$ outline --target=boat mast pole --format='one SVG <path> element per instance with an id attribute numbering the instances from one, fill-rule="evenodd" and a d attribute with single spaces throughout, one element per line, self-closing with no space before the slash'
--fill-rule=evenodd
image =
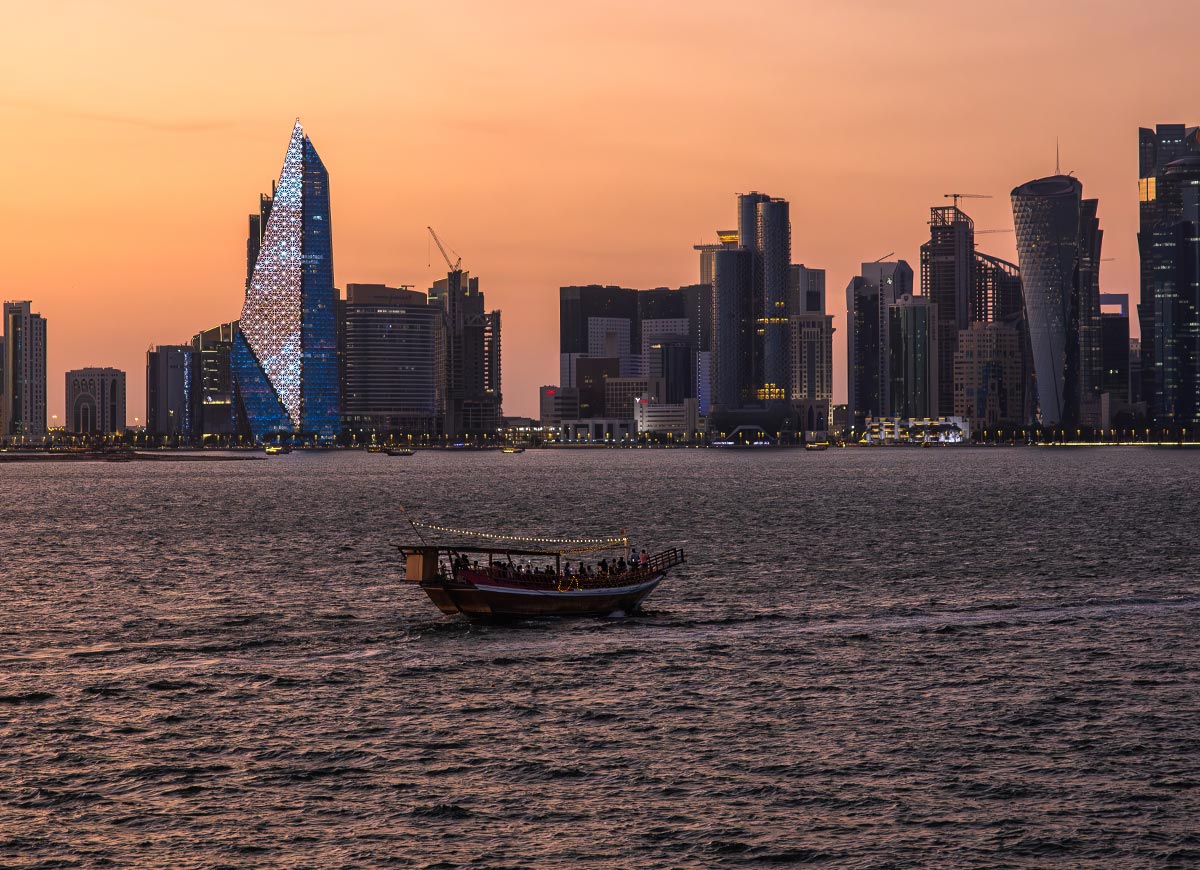
<path id="1" fill-rule="evenodd" d="M 405 514 L 405 518 L 410 524 L 416 534 L 421 541 L 423 545 L 428 546 L 416 523 L 408 516 L 406 509 L 403 505 L 399 505 L 399 511 L 403 514 Z"/>

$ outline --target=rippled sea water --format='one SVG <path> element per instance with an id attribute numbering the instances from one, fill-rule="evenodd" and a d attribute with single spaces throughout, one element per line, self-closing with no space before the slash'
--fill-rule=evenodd
<path id="1" fill-rule="evenodd" d="M 259 462 L 0 465 L 0 867 L 418 867 L 422 868 L 1003 867 L 1200 867 L 1200 453 L 1147 449 L 962 449 L 800 452 L 614 451 L 385 455 L 303 452 Z M 399 583 L 395 544 L 413 538 L 401 510 L 464 527 L 555 533 L 628 531 L 639 548 L 684 547 L 688 560 L 633 618 L 475 627 L 440 615 L 420 590 Z"/>

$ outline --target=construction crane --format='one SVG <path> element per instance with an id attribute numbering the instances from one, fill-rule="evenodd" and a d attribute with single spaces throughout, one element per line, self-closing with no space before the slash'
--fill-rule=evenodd
<path id="1" fill-rule="evenodd" d="M 978 229 L 974 230 L 975 235 L 982 234 L 1009 233 L 1013 231 L 1013 229 Z"/>
<path id="2" fill-rule="evenodd" d="M 443 243 L 431 226 L 426 226 L 429 232 L 446 262 L 451 272 L 455 272 L 460 271 L 461 262 L 462 258 L 455 252 L 456 259 L 452 264 L 449 253 Z"/>
<path id="3" fill-rule="evenodd" d="M 991 195 L 983 195 L 967 193 L 952 193 L 943 195 L 944 198 L 953 198 L 953 207 L 958 208 L 959 200 L 966 198 L 970 199 L 993 198 Z"/>
<path id="4" fill-rule="evenodd" d="M 878 258 L 871 262 L 878 263 L 885 260 L 889 257 L 893 256 L 895 252 L 893 251 Z"/>

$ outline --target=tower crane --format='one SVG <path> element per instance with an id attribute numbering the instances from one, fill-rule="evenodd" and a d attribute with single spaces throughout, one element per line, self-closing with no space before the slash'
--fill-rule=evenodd
<path id="1" fill-rule="evenodd" d="M 1009 233 L 1014 231 L 1011 229 L 978 229 L 974 230 L 975 235 L 982 234 Z"/>
<path id="2" fill-rule="evenodd" d="M 426 226 L 429 232 L 446 262 L 451 272 L 460 271 L 462 257 L 452 250 L 451 253 L 455 253 L 456 259 L 452 264 L 449 254 L 442 241 L 431 226 Z"/>
<path id="3" fill-rule="evenodd" d="M 959 204 L 959 199 L 970 199 L 993 198 L 991 195 L 985 195 L 966 193 L 952 193 L 943 195 L 944 198 L 953 198 L 953 207 L 957 208 Z"/>

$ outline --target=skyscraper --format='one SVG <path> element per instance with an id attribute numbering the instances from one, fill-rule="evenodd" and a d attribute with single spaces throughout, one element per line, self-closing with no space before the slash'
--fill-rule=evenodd
<path id="1" fill-rule="evenodd" d="M 832 426 L 833 316 L 826 313 L 826 270 L 809 268 L 803 265 L 791 265 L 790 272 L 788 309 L 791 313 L 789 317 L 791 344 L 790 354 L 791 366 L 789 399 L 794 402 L 810 402 L 824 404 L 824 429 Z"/>
<path id="2" fill-rule="evenodd" d="M 328 173 L 298 120 L 294 127 L 247 292 L 232 352 L 240 422 L 256 441 L 275 434 L 330 440 L 338 434 L 340 425 L 336 319 L 337 297 L 334 287 Z"/>
<path id="3" fill-rule="evenodd" d="M 46 367 L 47 341 L 46 320 L 32 311 L 30 301 L 4 302 L 3 313 L 4 352 L 2 400 L 3 406 L 4 435 L 20 440 L 41 440 L 46 434 L 46 406 L 47 378 Z"/>
<path id="4" fill-rule="evenodd" d="M 700 253 L 700 284 L 711 285 L 713 272 L 713 257 L 716 251 L 736 248 L 740 247 L 739 232 L 736 228 L 731 230 L 721 230 L 717 232 L 718 242 L 714 243 L 694 245 L 694 249 Z"/>
<path id="5" fill-rule="evenodd" d="M 275 193 L 275 184 L 273 181 L 271 194 L 260 194 L 260 204 L 258 213 L 249 215 L 249 229 L 247 241 L 247 260 L 246 289 L 249 289 L 255 266 L 265 237 L 265 233 Z"/>
<path id="6" fill-rule="evenodd" d="M 922 245 L 920 250 L 921 292 L 936 308 L 937 328 L 938 407 L 946 409 L 953 407 L 954 380 L 954 362 L 958 333 L 976 319 L 972 310 L 976 285 L 976 262 L 973 221 L 955 205 L 930 208 L 930 240 Z"/>
<path id="7" fill-rule="evenodd" d="M 641 343 L 636 350 L 639 361 L 634 376 L 643 377 L 651 375 L 650 368 L 661 362 L 661 345 L 664 341 L 675 343 L 682 342 L 694 346 L 691 336 L 692 322 L 688 315 L 688 296 L 679 290 L 667 288 L 656 288 L 638 292 L 638 331 Z M 695 382 L 687 388 L 687 397 L 695 397 Z"/>
<path id="8" fill-rule="evenodd" d="M 124 431 L 126 427 L 126 377 L 123 371 L 108 367 L 91 367 L 66 372 L 66 429 L 68 433 L 83 434 L 116 434 Z"/>
<path id="9" fill-rule="evenodd" d="M 1027 324 L 1036 378 L 1039 418 L 1044 426 L 1097 425 L 1099 376 L 1098 270 L 1101 239 L 1094 200 L 1082 199 L 1082 184 L 1074 177 L 1059 175 L 1033 180 L 1014 189 L 1011 194 Z"/>
<path id="10" fill-rule="evenodd" d="M 930 419 L 939 416 L 939 353 L 940 335 L 938 307 L 928 297 L 905 294 L 887 307 L 889 395 L 886 405 L 888 415 L 911 419 Z"/>
<path id="11" fill-rule="evenodd" d="M 637 330 L 638 318 L 638 290 L 615 286 L 588 285 L 584 286 L 565 286 L 560 288 L 560 387 L 578 387 L 576 376 L 576 361 L 582 357 L 595 356 L 619 358 L 623 354 L 625 358 L 622 374 L 628 376 L 634 374 L 632 352 L 633 347 L 640 348 L 640 335 Z"/>
<path id="12" fill-rule="evenodd" d="M 149 435 L 190 440 L 200 435 L 199 422 L 201 404 L 199 395 L 200 379 L 197 363 L 198 355 L 192 345 L 169 346 L 161 345 L 147 352 L 146 381 L 146 431 Z"/>
<path id="13" fill-rule="evenodd" d="M 1098 414 L 1102 379 L 1102 338 L 1099 271 L 1103 237 L 1098 218 L 1098 199 L 1083 199 L 1080 205 L 1080 233 L 1078 267 L 1079 329 L 1081 399 L 1081 420 L 1085 425 L 1100 426 L 1105 425 Z"/>
<path id="14" fill-rule="evenodd" d="M 1137 311 L 1141 328 L 1141 398 L 1149 403 L 1151 417 L 1163 425 L 1189 426 L 1200 423 L 1200 128 L 1165 123 L 1153 130 L 1139 129 L 1139 178 L 1140 224 L 1138 239 L 1141 264 L 1141 296 Z"/>
<path id="15" fill-rule="evenodd" d="M 708 411 L 710 391 L 710 356 L 713 310 L 712 285 L 704 284 L 675 288 L 661 287 L 645 290 L 596 285 L 560 287 L 560 390 L 580 389 L 579 415 L 583 418 L 594 417 L 603 407 L 603 384 L 583 384 L 585 367 L 590 381 L 611 377 L 640 378 L 664 375 L 664 366 L 671 371 L 671 394 L 695 399 Z M 702 255 L 711 273 L 711 255 Z M 609 375 L 614 364 L 617 371 Z"/>
<path id="16" fill-rule="evenodd" d="M 738 195 L 738 237 L 740 246 L 751 253 L 751 305 L 754 320 L 753 379 L 756 385 L 754 401 L 781 401 L 787 399 L 790 376 L 789 353 L 790 342 L 787 299 L 791 253 L 790 208 L 788 201 L 754 191 Z"/>
<path id="17" fill-rule="evenodd" d="M 749 378 L 755 392 L 742 401 L 741 405 L 750 405 L 757 401 L 764 374 L 763 355 L 763 330 L 759 321 L 763 316 L 765 304 L 764 281 L 764 267 L 762 253 L 759 243 L 759 225 L 758 206 L 771 200 L 767 194 L 753 191 L 747 194 L 738 194 L 737 200 L 739 245 L 750 256 L 749 297 L 751 325 L 750 365 Z"/>
<path id="18" fill-rule="evenodd" d="M 790 384 L 790 338 L 788 297 L 791 263 L 790 205 L 785 199 L 774 198 L 757 203 L 756 251 L 762 262 L 763 307 L 759 317 L 759 327 L 762 333 L 762 381 L 759 391 L 759 399 L 766 401 L 780 401 L 788 399 Z"/>
<path id="19" fill-rule="evenodd" d="M 975 276 L 973 300 L 971 307 L 971 322 L 1009 322 L 1024 319 L 1022 292 L 1019 266 L 1005 260 L 975 251 Z"/>
<path id="20" fill-rule="evenodd" d="M 714 251 L 712 257 L 712 303 L 711 402 L 713 409 L 735 409 L 756 401 L 758 384 L 755 373 L 756 313 L 754 306 L 753 273 L 754 260 L 751 252 L 743 247 Z"/>
<path id="21" fill-rule="evenodd" d="M 500 346 L 500 315 L 498 311 L 487 312 L 478 279 L 459 269 L 452 269 L 445 279 L 435 282 L 429 293 L 429 301 L 440 313 L 434 338 L 436 407 L 443 422 L 443 433 L 449 437 L 494 437 L 500 424 L 501 411 Z"/>
<path id="22" fill-rule="evenodd" d="M 342 364 L 343 430 L 362 437 L 407 434 L 440 434 L 436 403 L 434 346 L 436 329 L 440 328 L 441 309 L 428 304 L 426 293 L 374 284 L 348 284 L 341 316 Z"/>
<path id="23" fill-rule="evenodd" d="M 690 394 L 696 396 L 698 412 L 701 416 L 707 416 L 711 406 L 711 349 L 713 297 L 711 281 L 683 286 L 678 290 L 685 295 L 687 316 L 689 323 L 689 341 L 695 351 L 695 359 L 693 367 L 695 372 L 695 390 Z"/>
<path id="24" fill-rule="evenodd" d="M 848 409 L 853 426 L 861 431 L 863 419 L 875 416 L 890 416 L 890 364 L 888 318 L 888 307 L 905 295 L 913 295 L 913 271 L 905 260 L 863 263 L 860 276 L 853 277 L 847 287 L 848 328 L 847 333 L 848 366 L 847 371 Z"/>
<path id="25" fill-rule="evenodd" d="M 238 329 L 238 321 L 216 325 L 193 336 L 191 345 L 196 357 L 197 379 L 197 400 L 200 404 L 197 421 L 198 437 L 214 436 L 223 437 L 235 434 L 234 380 L 232 362 L 232 349 Z"/>

